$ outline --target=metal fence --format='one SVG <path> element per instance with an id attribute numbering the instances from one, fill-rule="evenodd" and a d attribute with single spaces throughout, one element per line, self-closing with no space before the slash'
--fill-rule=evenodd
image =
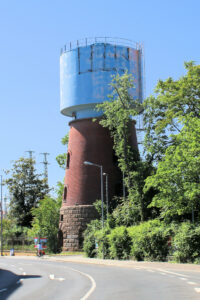
<path id="1" fill-rule="evenodd" d="M 83 47 L 99 43 L 111 44 L 124 46 L 134 48 L 138 50 L 142 50 L 143 48 L 141 44 L 128 39 L 123 38 L 111 37 L 95 37 L 93 38 L 85 38 L 69 42 L 65 44 L 63 48 L 61 48 L 61 54 L 72 50 L 78 47 Z"/>
<path id="2" fill-rule="evenodd" d="M 34 240 L 32 239 L 26 238 L 22 237 L 24 238 L 13 238 L 3 239 L 3 250 L 6 251 L 10 251 L 10 249 L 12 249 L 24 252 L 25 251 L 36 251 L 34 247 Z"/>

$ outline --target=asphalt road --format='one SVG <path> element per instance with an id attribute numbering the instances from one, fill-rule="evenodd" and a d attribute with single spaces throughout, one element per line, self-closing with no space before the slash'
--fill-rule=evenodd
<path id="1" fill-rule="evenodd" d="M 120 300 L 165 300 L 200 299 L 200 269 L 194 267 L 188 268 L 181 265 L 160 264 L 135 263 L 118 266 L 111 266 L 100 264 L 92 264 L 64 261 L 53 261 L 40 258 L 30 259 L 23 259 L 16 257 L 0 257 L 0 299 L 21 300 L 41 300 L 60 300 L 64 299 L 75 300 L 87 300 L 113 299 Z"/>

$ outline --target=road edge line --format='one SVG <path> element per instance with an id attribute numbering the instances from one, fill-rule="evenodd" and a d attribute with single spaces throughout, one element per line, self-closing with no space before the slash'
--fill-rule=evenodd
<path id="1" fill-rule="evenodd" d="M 67 267 L 67 268 L 79 273 L 84 276 L 90 279 L 90 280 L 92 284 L 92 286 L 89 290 L 80 300 L 85 300 L 89 298 L 89 297 L 94 291 L 96 287 L 96 283 L 93 277 L 86 273 L 80 271 L 73 268 Z"/>

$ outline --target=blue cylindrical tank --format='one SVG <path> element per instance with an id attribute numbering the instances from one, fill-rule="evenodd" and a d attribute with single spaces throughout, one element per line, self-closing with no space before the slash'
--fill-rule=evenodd
<path id="1" fill-rule="evenodd" d="M 109 40 L 108 38 L 104 40 L 100 39 L 90 40 L 90 41 L 86 39 L 84 43 L 77 42 L 75 47 L 70 43 L 69 49 L 64 48 L 60 57 L 60 81 L 61 101 L 60 105 L 61 113 L 67 116 L 73 116 L 78 119 L 98 116 L 98 115 L 102 114 L 94 109 L 96 104 L 108 100 L 108 96 L 112 91 L 110 85 L 112 78 L 111 76 L 117 73 L 122 74 L 126 70 L 133 75 L 134 84 L 134 88 L 131 92 L 134 99 L 138 99 L 142 102 L 142 65 L 141 61 L 142 53 L 141 47 L 136 44 L 134 48 L 132 43 L 128 47 L 124 41 L 116 40 Z"/>

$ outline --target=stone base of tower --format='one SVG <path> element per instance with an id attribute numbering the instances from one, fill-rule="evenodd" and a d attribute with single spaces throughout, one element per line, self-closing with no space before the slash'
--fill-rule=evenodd
<path id="1" fill-rule="evenodd" d="M 97 218 L 99 216 L 98 215 L 93 205 L 77 205 L 73 206 L 63 206 L 60 211 L 60 222 L 59 226 L 60 232 L 60 237 L 61 241 L 60 242 L 62 249 L 62 251 L 78 251 L 82 249 L 83 243 L 83 233 L 86 228 L 88 223 L 92 220 Z"/>

